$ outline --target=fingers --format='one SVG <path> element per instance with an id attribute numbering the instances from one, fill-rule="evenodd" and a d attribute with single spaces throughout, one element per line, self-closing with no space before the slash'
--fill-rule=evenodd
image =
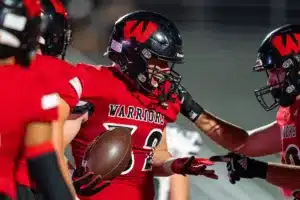
<path id="1" fill-rule="evenodd" d="M 186 160 L 183 165 L 183 168 L 181 170 L 181 174 L 186 174 L 186 172 L 188 172 L 190 167 L 195 159 L 195 158 L 196 157 L 192 156 Z"/>
<path id="2" fill-rule="evenodd" d="M 216 180 L 218 179 L 218 175 L 217 175 L 214 173 L 210 174 L 204 174 L 205 177 Z"/>
<path id="3" fill-rule="evenodd" d="M 97 185 L 103 181 L 101 177 L 99 176 L 93 176 L 93 179 L 90 181 L 80 189 L 89 188 L 93 188 L 97 186 Z"/>
<path id="4" fill-rule="evenodd" d="M 92 172 L 89 172 L 83 175 L 84 176 L 76 177 L 74 176 L 73 178 L 74 182 L 81 182 L 86 184 L 92 180 L 94 175 Z"/>
<path id="5" fill-rule="evenodd" d="M 230 172 L 228 175 L 230 183 L 234 184 L 238 181 L 240 181 L 240 177 L 237 172 L 233 171 L 234 172 Z"/>
<path id="6" fill-rule="evenodd" d="M 215 174 L 215 170 L 205 170 L 205 172 L 203 174 L 205 177 L 217 180 L 218 178 L 219 177 Z"/>
<path id="7" fill-rule="evenodd" d="M 215 163 L 210 160 L 206 158 L 196 158 L 196 159 L 199 164 L 203 164 L 207 166 L 211 166 L 215 164 Z"/>
<path id="8" fill-rule="evenodd" d="M 110 185 L 110 181 L 105 181 L 102 183 L 97 187 L 92 190 L 96 193 L 95 194 L 99 192 Z"/>
<path id="9" fill-rule="evenodd" d="M 195 156 L 191 156 L 188 160 L 185 161 L 184 166 L 187 167 L 191 166 L 192 162 L 195 160 Z"/>
<path id="10" fill-rule="evenodd" d="M 231 161 L 232 157 L 229 155 L 215 155 L 217 156 L 213 156 L 209 158 L 210 161 L 217 162 L 226 162 L 226 163 L 230 161 Z"/>

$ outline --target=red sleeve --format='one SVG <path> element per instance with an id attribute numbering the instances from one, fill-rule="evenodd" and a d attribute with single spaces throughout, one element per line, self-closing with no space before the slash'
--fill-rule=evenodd
<path id="1" fill-rule="evenodd" d="M 30 95 L 27 96 L 28 100 L 27 98 L 26 110 L 29 111 L 30 115 L 29 117 L 30 121 L 50 122 L 54 120 L 57 120 L 58 116 L 59 96 L 57 93 L 51 93 L 45 92 L 46 90 L 41 88 L 35 87 L 31 87 Z"/>
<path id="2" fill-rule="evenodd" d="M 113 87 L 110 83 L 110 74 L 107 69 L 103 68 L 101 67 L 103 66 L 95 66 L 83 64 L 78 64 L 77 66 L 76 64 L 76 68 L 81 84 L 82 82 L 82 99 L 97 98 L 106 98 L 110 96 L 112 91 Z"/>
<path id="3" fill-rule="evenodd" d="M 64 72 L 64 77 L 61 78 L 61 82 L 60 86 L 61 88 L 58 92 L 62 99 L 63 99 L 68 103 L 70 107 L 75 107 L 79 101 L 82 95 L 83 86 L 79 78 L 78 77 L 74 67 L 72 66 L 73 67 L 65 70 L 67 70 L 65 74 Z"/>
<path id="4" fill-rule="evenodd" d="M 47 85 L 50 90 L 48 91 L 57 92 L 60 96 L 60 97 L 68 103 L 70 107 L 76 106 L 76 105 L 81 97 L 82 87 L 76 72 L 75 67 L 71 64 L 62 60 L 58 59 L 54 57 L 46 56 L 39 55 L 35 61 L 35 70 L 41 75 L 43 84 Z"/>

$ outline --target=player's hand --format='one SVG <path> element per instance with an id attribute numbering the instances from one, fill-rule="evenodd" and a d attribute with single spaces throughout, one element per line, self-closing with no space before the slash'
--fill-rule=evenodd
<path id="1" fill-rule="evenodd" d="M 229 180 L 233 185 L 237 181 L 238 181 L 242 178 L 260 178 L 265 179 L 266 177 L 267 171 L 267 167 L 268 167 L 267 163 L 252 159 L 246 156 L 231 152 L 226 155 L 212 156 L 209 160 L 216 162 L 223 162 L 227 163 L 227 168 L 229 179 Z"/>
<path id="2" fill-rule="evenodd" d="M 208 159 L 204 158 L 196 158 L 193 156 L 190 157 L 182 158 L 175 159 L 172 163 L 171 167 L 173 172 L 178 174 L 187 175 L 202 175 L 206 177 L 214 179 L 218 179 L 218 176 L 216 175 L 214 170 L 208 170 L 206 169 L 208 165 L 209 166 L 214 165 L 214 163 Z"/>
<path id="3" fill-rule="evenodd" d="M 110 181 L 101 180 L 103 179 L 98 175 L 96 175 L 92 172 L 86 170 L 86 168 L 82 167 L 80 167 L 76 169 L 75 170 L 72 177 L 73 181 L 73 184 L 77 194 L 81 196 L 90 196 L 94 195 L 99 192 L 105 188 L 110 185 Z"/>

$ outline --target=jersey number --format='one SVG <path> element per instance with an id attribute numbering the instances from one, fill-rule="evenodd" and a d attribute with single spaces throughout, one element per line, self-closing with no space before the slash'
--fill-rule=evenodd
<path id="1" fill-rule="evenodd" d="M 160 143 L 162 136 L 162 130 L 160 129 L 152 129 L 149 133 L 145 141 L 143 148 L 149 150 L 154 149 Z M 111 130 L 118 127 L 123 127 L 130 128 L 131 130 L 131 135 L 133 135 L 136 131 L 138 127 L 137 126 L 121 124 L 113 123 L 103 123 L 103 125 L 106 129 L 107 130 Z M 142 171 L 151 171 L 152 169 L 152 153 L 145 158 L 145 160 L 143 166 Z M 134 167 L 134 163 L 135 161 L 133 152 L 131 152 L 131 158 L 128 166 L 122 173 L 122 175 L 128 174 L 133 168 Z"/>
<path id="2" fill-rule="evenodd" d="M 285 152 L 285 160 L 286 164 L 296 165 L 300 165 L 299 150 L 297 146 L 293 145 L 289 145 Z"/>

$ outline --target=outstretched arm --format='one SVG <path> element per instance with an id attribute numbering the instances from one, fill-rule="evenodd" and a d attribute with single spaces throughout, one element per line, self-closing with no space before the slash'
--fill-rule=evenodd
<path id="1" fill-rule="evenodd" d="M 255 129 L 251 131 L 247 131 L 238 126 L 221 119 L 206 111 L 201 107 L 183 87 L 179 87 L 179 96 L 182 100 L 181 113 L 195 124 L 195 126 L 201 130 L 205 134 L 215 142 L 220 145 L 224 148 L 228 150 L 245 154 L 251 156 L 262 156 L 266 155 L 281 152 L 281 147 L 280 128 L 275 121 L 268 125 Z"/>
<path id="2" fill-rule="evenodd" d="M 264 179 L 268 182 L 274 185 L 288 189 L 293 190 L 298 190 L 300 187 L 300 183 L 299 179 L 300 173 L 300 166 L 282 164 L 272 163 L 268 163 L 247 157 L 248 156 L 241 155 L 234 153 L 229 153 L 226 155 L 217 156 L 213 156 L 209 159 L 216 162 L 224 162 L 227 164 L 228 176 L 230 178 L 230 182 L 234 184 L 234 183 L 242 178 L 259 178 Z"/>

